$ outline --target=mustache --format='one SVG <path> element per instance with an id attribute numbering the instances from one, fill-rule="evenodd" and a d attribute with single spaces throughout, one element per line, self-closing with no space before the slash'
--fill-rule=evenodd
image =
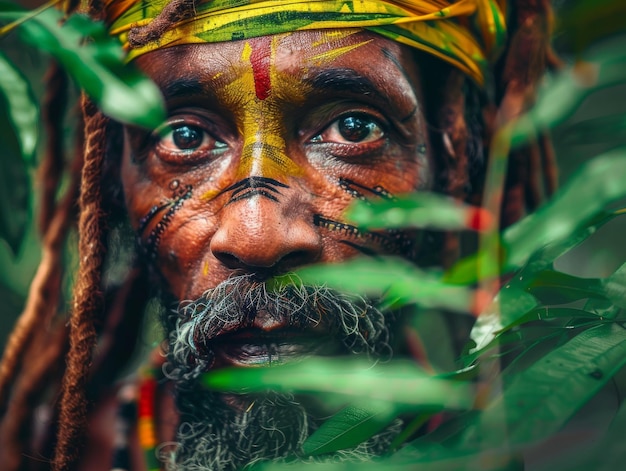
<path id="1" fill-rule="evenodd" d="M 348 353 L 363 354 L 379 359 L 390 357 L 389 330 L 392 314 L 383 312 L 377 308 L 375 302 L 358 295 L 342 293 L 323 286 L 303 285 L 295 274 L 290 276 L 294 283 L 269 284 L 250 275 L 239 275 L 230 278 L 203 293 L 198 299 L 181 302 L 175 310 L 170 313 L 169 332 L 169 362 L 179 371 L 187 369 L 185 365 L 195 365 L 195 369 L 206 369 L 212 361 L 211 344 L 222 335 L 253 327 L 258 320 L 269 321 L 283 328 L 299 331 L 312 330 L 338 338 Z M 188 378 L 191 372 L 187 371 L 183 376 Z"/>

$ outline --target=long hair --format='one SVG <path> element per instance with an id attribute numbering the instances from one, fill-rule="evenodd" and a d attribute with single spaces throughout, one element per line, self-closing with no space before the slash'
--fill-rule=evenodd
<path id="1" fill-rule="evenodd" d="M 43 253 L 25 307 L 6 346 L 0 369 L 0 460 L 5 470 L 48 468 L 50 458 L 54 469 L 68 471 L 78 467 L 87 425 L 99 399 L 129 360 L 128 341 L 140 330 L 140 315 L 124 316 L 127 311 L 142 312 L 149 296 L 145 273 L 139 266 L 130 270 L 122 282 L 108 288 L 103 285 L 104 262 L 110 236 L 110 219 L 118 208 L 103 189 L 103 180 L 107 174 L 107 146 L 121 141 L 120 127 L 103 115 L 88 98 L 82 99 L 76 147 L 71 158 L 66 160 L 60 130 L 67 91 L 67 79 L 62 69 L 53 64 L 47 79 L 47 97 L 43 107 L 49 145 L 38 176 L 43 184 L 39 225 L 42 236 Z M 435 190 L 477 204 L 481 195 L 489 146 L 500 120 L 513 117 L 532 106 L 537 86 L 546 69 L 559 66 L 550 46 L 551 9 L 548 0 L 515 0 L 509 2 L 509 37 L 506 50 L 493 70 L 494 83 L 488 93 L 479 90 L 460 72 L 433 59 L 425 73 L 423 87 L 427 90 L 426 107 L 436 165 Z M 508 225 L 536 207 L 556 187 L 556 170 L 549 136 L 542 134 L 527 147 L 515 150 L 510 157 L 502 208 L 502 226 Z M 178 19 L 193 15 L 195 0 L 173 0 L 150 25 L 131 31 L 130 44 L 140 45 L 158 38 Z M 78 236 L 78 261 L 68 322 L 61 286 L 68 270 L 64 254 L 69 235 L 75 230 Z M 38 443 L 33 442 L 34 411 L 46 404 L 52 410 L 48 431 Z M 444 266 L 458 256 L 458 240 L 450 235 L 442 242 L 438 256 Z M 100 0 L 90 0 L 87 9 L 89 14 L 98 20 L 103 14 Z M 69 174 L 69 184 L 64 194 L 59 195 L 65 173 Z M 68 11 L 76 10 L 79 1 L 66 3 Z M 24 456 L 41 457 L 29 461 Z"/>

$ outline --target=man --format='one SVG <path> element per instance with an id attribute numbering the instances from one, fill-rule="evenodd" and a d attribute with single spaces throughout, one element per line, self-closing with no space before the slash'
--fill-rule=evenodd
<path id="1" fill-rule="evenodd" d="M 479 194 L 484 165 L 482 144 L 489 141 L 496 117 L 488 94 L 497 93 L 509 117 L 519 111 L 541 70 L 520 78 L 514 75 L 521 62 L 545 55 L 547 5 L 523 1 L 513 6 L 514 24 L 537 34 L 537 44 L 527 40 L 508 58 L 503 81 L 490 91 L 489 61 L 504 44 L 504 15 L 496 1 L 424 2 L 234 2 L 230 1 L 151 3 L 115 0 L 92 6 L 91 15 L 103 17 L 129 50 L 129 58 L 153 79 L 164 94 L 169 117 L 156 131 L 111 123 L 89 103 L 85 104 L 86 144 L 81 186 L 80 265 L 75 289 L 69 353 L 55 459 L 56 469 L 69 469 L 79 462 L 87 469 L 110 466 L 102 458 L 133 447 L 122 432 L 115 445 L 109 433 L 81 458 L 82 425 L 90 413 L 92 435 L 98 428 L 98 410 L 114 410 L 93 385 L 117 372 L 106 371 L 106 342 L 90 371 L 89 365 L 96 334 L 92 320 L 103 307 L 97 295 L 103 282 L 103 246 L 114 247 L 103 230 L 130 225 L 137 242 L 136 269 L 121 283 L 107 281 L 118 296 L 107 302 L 102 325 L 121 313 L 128 318 L 135 295 L 141 298 L 135 307 L 143 307 L 148 299 L 146 281 L 158 287 L 163 306 L 179 305 L 162 316 L 167 333 L 165 375 L 176 388 L 176 436 L 161 423 L 158 441 L 139 423 L 139 441 L 151 448 L 160 440 L 173 439 L 177 445 L 150 451 L 181 469 L 238 469 L 251 462 L 292 457 L 330 411 L 283 395 L 232 395 L 205 392 L 198 380 L 203 372 L 229 366 L 241 368 L 284 362 L 311 355 L 364 354 L 372 358 L 388 357 L 395 326 L 393 313 L 379 311 L 371 300 L 349 297 L 321 287 L 289 286 L 272 291 L 266 282 L 308 264 L 343 261 L 360 254 L 398 255 L 417 263 L 445 265 L 455 258 L 454 236 L 403 232 L 363 232 L 345 220 L 345 209 L 356 199 L 387 199 L 415 191 L 435 191 L 470 200 Z M 350 459 L 367 459 L 385 451 L 402 426 L 397 422 L 345 455 Z M 511 176 L 504 223 L 516 219 L 523 210 L 525 183 Z M 108 405 L 102 409 L 86 405 L 84 388 Z M 115 272 L 115 256 L 108 256 L 108 273 Z M 166 394 L 159 407 L 173 408 Z"/>

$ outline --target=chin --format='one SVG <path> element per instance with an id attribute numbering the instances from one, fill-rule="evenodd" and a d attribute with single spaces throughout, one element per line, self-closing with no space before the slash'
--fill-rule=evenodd
<path id="1" fill-rule="evenodd" d="M 190 471 L 194 470 L 235 471 L 247 465 L 264 461 L 313 461 L 317 458 L 303 458 L 300 453 L 302 445 L 327 417 L 320 417 L 308 401 L 288 394 L 269 392 L 261 394 L 234 395 L 207 391 L 197 385 L 177 390 L 176 400 L 181 416 L 175 444 L 170 453 L 162 458 L 168 465 L 167 469 Z M 402 421 L 398 419 L 384 430 L 356 447 L 324 456 L 325 460 L 358 462 L 369 460 L 384 453 L 402 428 Z"/>

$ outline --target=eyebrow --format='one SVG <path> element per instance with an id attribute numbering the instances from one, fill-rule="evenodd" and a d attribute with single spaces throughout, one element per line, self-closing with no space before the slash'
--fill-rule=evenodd
<path id="1" fill-rule="evenodd" d="M 311 79 L 305 81 L 313 88 L 318 91 L 330 91 L 340 93 L 348 93 L 362 95 L 366 95 L 376 100 L 384 103 L 388 103 L 389 99 L 387 95 L 382 93 L 376 85 L 368 78 L 351 69 L 344 68 L 338 69 L 324 70 Z"/>
<path id="2" fill-rule="evenodd" d="M 188 77 L 184 78 L 178 79 L 166 84 L 162 88 L 162 93 L 166 99 L 173 99 L 181 96 L 198 95 L 203 95 L 207 93 L 207 89 L 201 84 L 199 79 L 194 77 L 191 78 Z"/>

